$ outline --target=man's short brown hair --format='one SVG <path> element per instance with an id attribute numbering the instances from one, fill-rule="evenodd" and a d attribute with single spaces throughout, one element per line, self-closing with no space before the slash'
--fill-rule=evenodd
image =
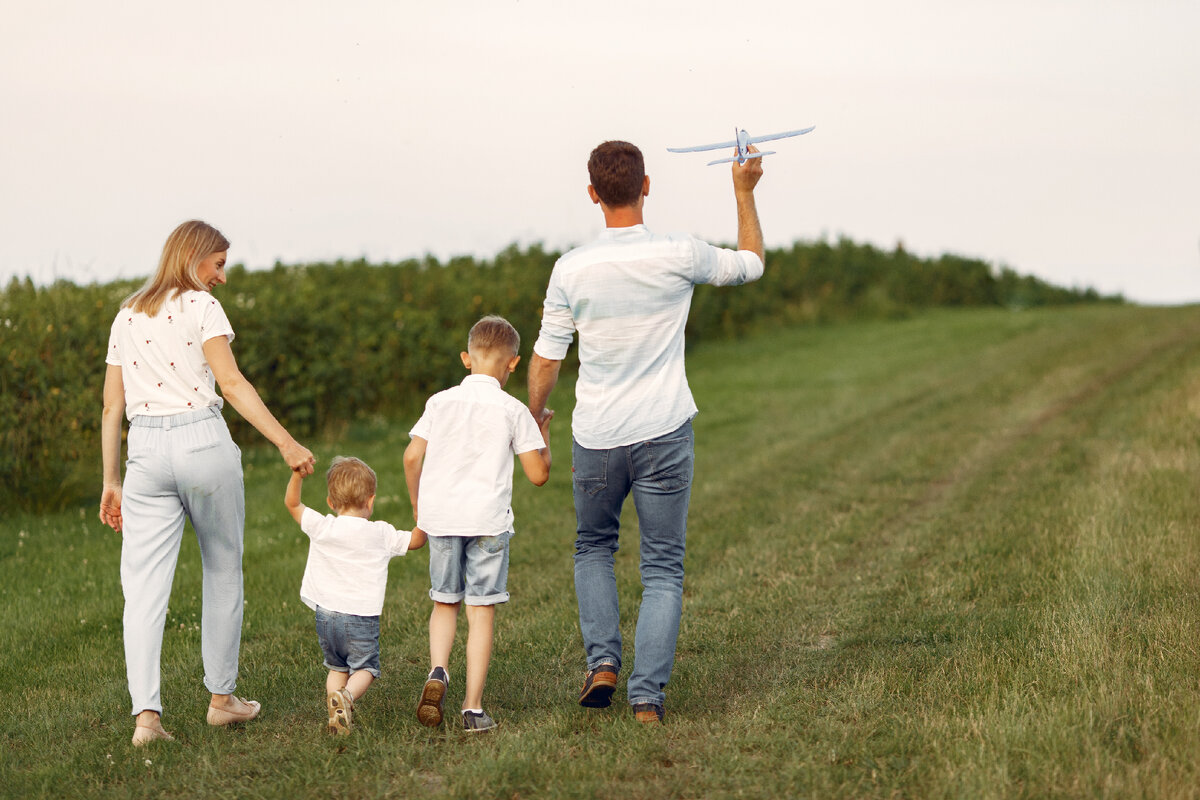
<path id="1" fill-rule="evenodd" d="M 611 208 L 625 207 L 635 205 L 641 195 L 645 176 L 644 160 L 641 151 L 633 144 L 622 141 L 605 141 L 592 151 L 588 161 L 588 171 L 592 187 L 603 204 Z"/>
<path id="2" fill-rule="evenodd" d="M 496 315 L 490 315 L 482 318 L 471 328 L 468 338 L 468 351 L 507 350 L 514 356 L 519 353 L 520 339 L 519 334 L 513 326 L 504 318 Z"/>
<path id="3" fill-rule="evenodd" d="M 371 497 L 376 494 L 377 480 L 375 472 L 364 462 L 357 458 L 338 456 L 332 460 L 326 475 L 330 504 L 336 511 L 365 509 Z"/>

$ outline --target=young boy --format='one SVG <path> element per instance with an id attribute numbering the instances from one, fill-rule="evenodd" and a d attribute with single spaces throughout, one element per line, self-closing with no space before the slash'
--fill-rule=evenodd
<path id="1" fill-rule="evenodd" d="M 432 612 L 429 625 L 431 669 L 417 708 L 418 720 L 431 728 L 442 723 L 442 706 L 449 682 L 447 667 L 460 605 L 465 602 L 469 631 L 466 649 L 466 682 L 461 724 L 467 733 L 494 729 L 497 723 L 482 709 L 482 696 L 492 648 L 495 605 L 509 600 L 506 588 L 510 539 L 514 532 L 511 505 L 514 453 L 530 481 L 539 487 L 547 481 L 551 464 L 547 415 L 539 427 L 525 405 L 502 390 L 518 363 L 519 335 L 510 323 L 497 316 L 487 316 L 472 326 L 462 361 L 471 372 L 460 385 L 433 395 L 426 404 L 425 412 L 410 432 L 411 441 L 404 454 L 406 478 L 418 527 L 429 535 Z"/>
<path id="2" fill-rule="evenodd" d="M 285 505 L 312 541 L 300 593 L 302 601 L 315 611 L 316 629 L 328 672 L 326 687 L 329 732 L 344 735 L 351 733 L 353 705 L 380 674 L 379 645 L 379 617 L 383 606 L 389 559 L 425 545 L 426 535 L 417 527 L 410 532 L 396 529 L 385 521 L 370 521 L 376 494 L 376 475 L 371 468 L 358 458 L 336 457 L 327 471 L 328 495 L 325 502 L 337 515 L 322 515 L 301 503 L 302 476 L 294 470 L 285 493 Z"/>

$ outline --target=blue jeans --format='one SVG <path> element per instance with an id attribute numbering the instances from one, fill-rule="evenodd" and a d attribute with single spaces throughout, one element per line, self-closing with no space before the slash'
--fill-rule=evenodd
<path id="1" fill-rule="evenodd" d="M 429 536 L 429 567 L 431 583 L 430 598 L 436 602 L 453 604 L 465 601 L 466 605 L 494 605 L 507 602 L 509 597 L 506 587 L 512 531 L 495 536 L 475 537 Z"/>
<path id="2" fill-rule="evenodd" d="M 647 441 L 605 450 L 592 450 L 573 445 L 574 499 L 577 517 L 575 580 L 581 630 L 589 670 L 605 662 L 620 670 L 622 651 L 614 557 L 618 547 L 620 513 L 626 497 L 632 492 L 641 535 L 640 568 L 643 589 L 635 635 L 635 657 L 627 688 L 628 702 L 664 705 L 664 690 L 672 670 L 681 615 L 687 516 L 694 465 L 694 438 L 690 420 L 672 433 Z"/>
<path id="3" fill-rule="evenodd" d="M 333 611 L 318 605 L 315 610 L 315 626 L 324 658 L 324 666 L 331 671 L 346 672 L 350 674 L 363 670 L 370 672 L 376 680 L 381 676 L 379 649 L 380 616 L 361 616 Z"/>

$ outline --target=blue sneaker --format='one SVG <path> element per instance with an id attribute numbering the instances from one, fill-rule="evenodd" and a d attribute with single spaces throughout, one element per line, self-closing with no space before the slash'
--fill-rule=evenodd
<path id="1" fill-rule="evenodd" d="M 438 727 L 443 721 L 443 703 L 449 680 L 444 667 L 438 666 L 431 671 L 424 685 L 417 710 L 417 717 L 420 723 L 428 727 Z"/>

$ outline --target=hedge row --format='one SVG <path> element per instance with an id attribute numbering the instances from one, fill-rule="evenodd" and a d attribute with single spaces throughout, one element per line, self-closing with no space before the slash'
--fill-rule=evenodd
<path id="1" fill-rule="evenodd" d="M 457 383 L 463 371 L 456 354 L 465 347 L 466 330 L 482 315 L 495 312 L 508 318 L 522 334 L 522 352 L 528 358 L 537 331 L 545 286 L 558 253 L 511 247 L 486 262 L 461 257 L 443 263 L 431 258 L 375 266 L 362 261 L 275 267 L 265 271 L 230 270 L 228 286 L 216 290 L 238 334 L 233 348 L 240 365 L 275 414 L 298 436 L 371 415 L 412 413 L 430 392 Z M 45 288 L 15 279 L 0 295 L 0 516 L 5 508 L 49 509 L 92 500 L 99 492 L 99 421 L 107 332 L 120 303 L 139 283 L 130 281 L 83 286 L 61 281 Z M 997 272 L 984 262 L 952 256 L 924 259 L 845 241 L 802 243 L 768 253 L 768 271 L 761 281 L 734 290 L 698 286 L 688 326 L 689 345 L 706 338 L 735 336 L 761 323 L 810 323 L 849 318 L 897 316 L 921 307 L 947 305 L 1036 305 L 1107 300 L 1094 292 L 1059 288 L 1005 269 Z M 241 419 L 231 410 L 227 415 L 240 441 L 251 440 Z"/>

